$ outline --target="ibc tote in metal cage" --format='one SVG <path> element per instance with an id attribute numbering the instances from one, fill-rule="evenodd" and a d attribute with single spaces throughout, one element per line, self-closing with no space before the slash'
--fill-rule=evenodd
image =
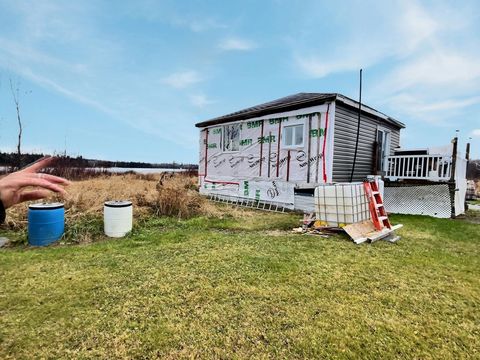
<path id="1" fill-rule="evenodd" d="M 346 183 L 326 184 L 318 186 L 315 190 L 314 194 L 315 204 L 316 220 L 320 222 L 323 226 L 340 227 L 349 224 L 369 220 L 370 216 L 368 199 L 365 195 L 364 185 L 361 181 L 354 183 Z"/>

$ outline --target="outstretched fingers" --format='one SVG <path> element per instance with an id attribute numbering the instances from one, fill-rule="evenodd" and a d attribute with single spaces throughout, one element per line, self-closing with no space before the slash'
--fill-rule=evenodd
<path id="1" fill-rule="evenodd" d="M 35 173 L 53 163 L 56 159 L 57 158 L 48 156 L 40 159 L 28 166 L 21 170 L 22 172 Z"/>
<path id="2" fill-rule="evenodd" d="M 20 196 L 20 202 L 36 200 L 42 199 L 48 197 L 51 193 L 51 191 L 44 189 L 36 189 L 38 190 L 26 191 L 21 193 Z"/>
<path id="3" fill-rule="evenodd" d="M 19 179 L 17 183 L 18 188 L 21 188 L 29 186 L 35 186 L 50 190 L 54 192 L 60 193 L 65 196 L 66 192 L 61 186 L 60 186 L 56 184 L 45 179 L 38 178 L 34 177 L 24 177 L 26 178 Z"/>
<path id="4" fill-rule="evenodd" d="M 51 182 L 67 186 L 71 184 L 71 182 L 66 179 L 56 176 L 43 173 L 30 173 L 32 174 L 27 174 L 25 175 L 31 178 L 33 178 L 44 179 Z"/>

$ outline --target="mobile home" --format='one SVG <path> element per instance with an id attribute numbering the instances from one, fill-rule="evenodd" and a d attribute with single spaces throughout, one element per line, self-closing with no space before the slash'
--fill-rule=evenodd
<path id="1" fill-rule="evenodd" d="M 357 136 L 358 112 L 358 102 L 340 94 L 334 93 L 300 93 L 195 124 L 200 130 L 199 178 L 201 193 L 225 198 L 272 203 L 291 209 L 302 209 L 302 199 L 299 195 L 312 193 L 318 184 L 350 181 Z M 404 124 L 362 103 L 361 111 L 358 148 L 353 181 L 363 181 L 367 175 L 385 172 L 388 165 L 387 158 L 399 146 L 401 130 Z"/>

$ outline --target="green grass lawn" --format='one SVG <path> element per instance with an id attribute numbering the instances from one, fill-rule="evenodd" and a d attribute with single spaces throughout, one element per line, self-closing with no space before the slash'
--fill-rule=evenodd
<path id="1" fill-rule="evenodd" d="M 336 236 L 326 239 L 317 236 L 293 234 L 287 231 L 298 224 L 299 216 L 259 213 L 250 218 L 220 220 L 200 218 L 184 221 L 169 219 L 151 220 L 141 225 L 126 239 L 100 241 L 92 244 L 31 249 L 20 247 L 0 251 L 0 358 L 173 358 L 368 358 L 372 359 L 411 358 L 455 359 L 480 358 L 480 225 L 457 220 L 447 220 L 410 216 L 394 216 L 393 223 L 404 223 L 400 242 L 393 244 L 379 241 L 373 244 L 355 245 L 344 236 Z"/>

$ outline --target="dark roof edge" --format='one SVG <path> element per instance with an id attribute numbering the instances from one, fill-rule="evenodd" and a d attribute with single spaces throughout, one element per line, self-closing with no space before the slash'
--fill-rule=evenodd
<path id="1" fill-rule="evenodd" d="M 312 106 L 318 105 L 336 99 L 337 94 L 332 94 L 327 97 L 323 97 L 319 99 L 313 99 L 301 100 L 293 103 L 281 104 L 273 106 L 263 109 L 254 110 L 239 114 L 235 113 L 219 117 L 209 120 L 201 122 L 195 124 L 196 127 L 204 127 L 236 121 L 246 120 L 252 118 L 263 116 L 280 112 L 290 111 Z"/>
<path id="2" fill-rule="evenodd" d="M 366 105 L 362 102 L 362 111 L 366 112 L 382 119 L 391 124 L 396 126 L 400 128 L 406 128 L 405 124 L 385 114 L 370 107 Z M 352 99 L 346 96 L 339 94 L 337 94 L 337 101 L 339 101 L 348 106 L 358 109 L 358 101 Z"/>
<path id="3" fill-rule="evenodd" d="M 337 101 L 354 108 L 358 108 L 358 101 L 337 93 L 333 93 L 326 97 L 322 97 L 315 99 L 300 100 L 300 101 L 284 104 L 277 105 L 263 109 L 253 110 L 242 113 L 234 113 L 230 115 L 226 115 L 194 124 L 196 127 L 201 128 L 209 126 L 244 120 L 276 113 L 290 111 L 322 104 L 332 100 Z M 400 128 L 405 128 L 405 124 L 362 103 L 362 111 L 377 117 L 391 124 Z"/>

